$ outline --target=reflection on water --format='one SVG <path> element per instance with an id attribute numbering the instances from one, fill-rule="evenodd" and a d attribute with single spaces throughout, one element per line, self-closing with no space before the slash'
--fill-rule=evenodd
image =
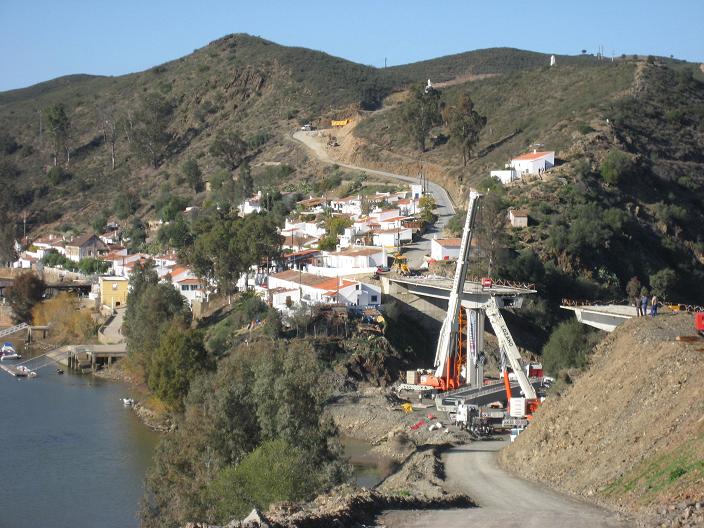
<path id="1" fill-rule="evenodd" d="M 397 469 L 398 465 L 391 458 L 380 455 L 371 451 L 374 447 L 368 442 L 347 436 L 342 436 L 341 440 L 344 450 L 345 457 L 348 457 L 353 467 L 355 480 L 358 485 L 362 487 L 371 488 L 378 484 Z"/>

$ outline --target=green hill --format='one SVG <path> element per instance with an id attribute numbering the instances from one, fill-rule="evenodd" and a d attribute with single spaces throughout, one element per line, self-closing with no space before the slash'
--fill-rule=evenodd
<path id="1" fill-rule="evenodd" d="M 434 128 L 431 148 L 421 155 L 431 174 L 457 193 L 484 180 L 491 169 L 500 168 L 510 157 L 536 143 L 557 151 L 558 166 L 548 181 L 526 182 L 505 192 L 503 206 L 526 206 L 532 216 L 529 230 L 509 232 L 506 252 L 528 250 L 575 281 L 598 285 L 586 291 L 619 294 L 631 274 L 647 278 L 667 268 L 701 281 L 704 242 L 696 228 L 702 221 L 702 132 L 704 92 L 694 64 L 666 59 L 621 58 L 612 62 L 588 56 L 557 56 L 557 67 L 549 67 L 549 55 L 506 48 L 480 50 L 384 69 L 360 65 L 316 51 L 280 45 L 240 33 L 216 40 L 187 56 L 141 72 L 118 77 L 69 76 L 0 94 L 0 181 L 3 187 L 0 208 L 17 226 L 26 213 L 30 233 L 48 230 L 86 232 L 98 217 L 116 218 L 123 223 L 159 217 L 167 207 L 237 200 L 240 193 L 238 162 L 228 163 L 211 147 L 228 133 L 237 132 L 243 139 L 256 190 L 308 192 L 322 171 L 288 135 L 303 122 L 312 121 L 324 125 L 327 119 L 358 114 L 356 161 L 406 166 L 420 159 L 400 120 L 403 91 L 415 82 L 455 80 L 442 90 L 443 105 L 452 106 L 467 91 L 487 121 L 468 167 L 463 168 L 446 126 Z M 53 164 L 52 145 L 46 110 L 61 102 L 71 123 L 67 142 L 70 164 L 48 174 Z M 612 149 L 625 152 L 630 172 L 615 184 L 604 181 L 601 164 Z M 217 185 L 213 193 L 198 192 L 181 169 L 187 160 L 195 160 L 204 178 Z M 374 109 L 392 93 L 398 106 L 359 114 L 358 109 Z M 103 124 L 115 124 L 115 169 L 111 164 L 110 133 Z M 579 214 L 609 219 L 599 224 L 580 222 Z M 699 292 L 682 284 L 674 292 L 696 298 Z M 506 274 L 521 275 L 507 260 L 503 263 Z"/>

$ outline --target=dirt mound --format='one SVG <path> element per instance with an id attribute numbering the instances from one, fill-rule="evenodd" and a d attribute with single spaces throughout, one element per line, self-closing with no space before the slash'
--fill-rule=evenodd
<path id="1" fill-rule="evenodd" d="M 546 482 L 562 490 L 590 498 L 605 505 L 634 513 L 648 524 L 670 524 L 673 510 L 689 512 L 686 519 L 676 519 L 686 525 L 704 522 L 704 514 L 696 506 L 704 497 L 704 341 L 689 343 L 675 342 L 676 335 L 694 335 L 692 315 L 682 315 L 632 319 L 602 341 L 595 349 L 590 368 L 561 396 L 549 398 L 537 413 L 532 424 L 499 458 L 505 467 L 527 478 Z"/>

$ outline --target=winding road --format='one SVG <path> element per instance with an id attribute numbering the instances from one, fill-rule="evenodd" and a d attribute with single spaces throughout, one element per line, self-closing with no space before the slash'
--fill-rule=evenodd
<path id="1" fill-rule="evenodd" d="M 377 521 L 378 525 L 390 528 L 463 528 L 473 526 L 489 528 L 624 528 L 632 525 L 621 519 L 619 515 L 559 493 L 540 485 L 511 476 L 499 467 L 496 459 L 498 451 L 507 445 L 507 440 L 495 441 L 479 441 L 449 450 L 444 457 L 447 487 L 449 491 L 468 494 L 480 507 L 464 509 L 416 511 L 387 511 Z"/>
<path id="2" fill-rule="evenodd" d="M 438 217 L 437 222 L 427 230 L 420 240 L 404 246 L 404 253 L 408 258 L 409 266 L 417 270 L 423 262 L 423 257 L 430 254 L 430 241 L 436 236 L 441 237 L 445 226 L 455 213 L 455 208 L 449 195 L 443 187 L 435 183 L 427 181 L 427 188 L 434 198 L 437 205 L 435 212 Z M 405 175 L 400 175 L 385 171 L 358 166 L 334 160 L 329 154 L 321 142 L 320 131 L 295 131 L 292 138 L 304 144 L 322 163 L 335 164 L 345 168 L 362 171 L 366 173 L 410 183 L 419 183 L 418 178 Z"/>

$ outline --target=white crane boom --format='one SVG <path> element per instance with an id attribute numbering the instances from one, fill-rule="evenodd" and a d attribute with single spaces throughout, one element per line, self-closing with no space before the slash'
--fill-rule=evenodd
<path id="1" fill-rule="evenodd" d="M 447 313 L 442 325 L 437 347 L 434 365 L 436 367 L 435 377 L 440 378 L 446 374 L 447 364 L 453 354 L 453 350 L 456 345 L 459 328 L 458 318 L 468 265 L 469 256 L 474 225 L 478 208 L 478 202 L 483 194 L 470 190 L 467 211 L 456 268 L 453 284 L 449 297 Z"/>
<path id="2" fill-rule="evenodd" d="M 485 308 L 485 312 L 493 328 L 500 345 L 511 366 L 526 399 L 536 399 L 537 395 L 521 365 L 521 356 L 502 315 L 501 315 L 498 303 L 495 297 L 491 296 Z"/>

